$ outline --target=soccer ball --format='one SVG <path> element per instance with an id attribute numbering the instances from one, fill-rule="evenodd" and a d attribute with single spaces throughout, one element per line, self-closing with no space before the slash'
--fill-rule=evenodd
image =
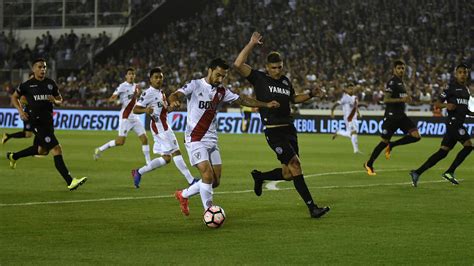
<path id="1" fill-rule="evenodd" d="M 205 225 L 211 228 L 218 228 L 223 225 L 224 222 L 226 218 L 225 214 L 224 209 L 219 206 L 213 206 L 209 207 L 204 213 L 203 217 L 203 221 Z"/>

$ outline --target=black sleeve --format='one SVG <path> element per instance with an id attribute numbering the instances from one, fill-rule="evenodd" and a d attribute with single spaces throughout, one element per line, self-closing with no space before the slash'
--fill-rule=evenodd
<path id="1" fill-rule="evenodd" d="M 25 95 L 24 94 L 24 88 L 23 84 L 25 83 L 23 83 L 19 85 L 15 90 L 19 96 Z"/>
<path id="2" fill-rule="evenodd" d="M 451 103 L 455 104 L 457 103 L 456 100 L 455 93 L 454 95 L 453 90 L 449 85 L 441 94 L 440 100 L 443 102 Z"/>
<path id="3" fill-rule="evenodd" d="M 255 86 L 259 77 L 260 72 L 256 70 L 252 69 L 249 75 L 246 79 L 253 85 Z"/>
<path id="4" fill-rule="evenodd" d="M 295 91 L 293 87 L 291 82 L 288 79 L 289 84 L 290 94 L 290 100 L 293 104 L 295 103 L 294 99 L 295 95 Z"/>

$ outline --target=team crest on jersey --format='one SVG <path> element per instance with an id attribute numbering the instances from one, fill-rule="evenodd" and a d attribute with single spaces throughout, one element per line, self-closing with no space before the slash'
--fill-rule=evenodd
<path id="1" fill-rule="evenodd" d="M 48 135 L 46 138 L 45 136 L 45 141 L 46 143 L 50 143 L 51 141 L 51 139 Z"/>
<path id="2" fill-rule="evenodd" d="M 53 85 L 52 84 L 48 84 L 47 86 L 49 90 L 52 90 L 53 89 Z"/>
<path id="3" fill-rule="evenodd" d="M 197 157 L 195 158 L 199 160 L 201 158 L 201 154 L 202 153 L 198 152 L 194 154 L 194 157 Z"/>
<path id="4" fill-rule="evenodd" d="M 458 130 L 459 134 L 462 136 L 464 136 L 466 133 L 465 129 L 462 128 Z"/>
<path id="5" fill-rule="evenodd" d="M 280 147 L 276 147 L 275 150 L 277 154 L 281 155 L 283 153 L 283 149 Z"/>
<path id="6" fill-rule="evenodd" d="M 289 85 L 287 80 L 283 80 L 282 83 L 287 86 Z"/>

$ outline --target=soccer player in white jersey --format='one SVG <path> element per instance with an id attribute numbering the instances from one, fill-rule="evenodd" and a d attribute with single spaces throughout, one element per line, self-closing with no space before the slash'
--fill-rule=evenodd
<path id="1" fill-rule="evenodd" d="M 136 98 L 139 93 L 138 85 L 134 83 L 136 74 L 134 68 L 128 68 L 126 71 L 125 81 L 118 86 L 108 101 L 116 101 L 118 98 L 122 107 L 120 113 L 120 120 L 118 132 L 118 136 L 115 140 L 111 140 L 100 147 L 96 148 L 94 152 L 94 160 L 96 160 L 100 157 L 102 152 L 110 148 L 123 145 L 128 134 L 132 129 L 138 135 L 142 145 L 142 149 L 147 165 L 150 161 L 150 152 L 146 132 L 137 115 L 133 114 L 133 109 L 136 102 Z"/>
<path id="2" fill-rule="evenodd" d="M 132 170 L 132 175 L 135 187 L 139 188 L 142 175 L 155 169 L 163 166 L 169 163 L 172 157 L 176 166 L 190 184 L 199 181 L 192 176 L 181 154 L 177 140 L 174 133 L 168 124 L 167 117 L 167 101 L 165 93 L 161 89 L 164 77 L 161 68 L 152 68 L 149 73 L 150 87 L 142 93 L 133 110 L 134 114 L 141 114 L 146 113 L 151 117 L 150 126 L 154 140 L 153 152 L 162 156 L 156 158 L 141 168 Z"/>
<path id="3" fill-rule="evenodd" d="M 341 105 L 343 112 L 343 117 L 345 122 L 346 128 L 345 130 L 339 130 L 332 136 L 333 140 L 339 135 L 351 139 L 352 144 L 354 153 L 360 153 L 358 145 L 358 122 L 357 117 L 360 116 L 358 108 L 358 101 L 357 97 L 354 93 L 355 88 L 354 84 L 348 84 L 341 98 L 338 102 L 334 104 L 331 110 L 331 117 L 334 118 L 334 111 L 337 106 Z"/>
<path id="4" fill-rule="evenodd" d="M 200 79 L 192 80 L 169 96 L 169 104 L 171 108 L 178 108 L 185 97 L 187 101 L 187 122 L 185 134 L 185 143 L 191 164 L 199 169 L 202 179 L 195 183 L 188 188 L 181 191 L 176 191 L 175 196 L 179 201 L 181 209 L 184 215 L 189 215 L 188 198 L 200 192 L 200 194 L 204 210 L 213 205 L 213 188 L 217 187 L 220 183 L 222 167 L 222 163 L 218 145 L 217 128 L 216 113 L 223 103 L 235 103 L 246 106 L 264 108 L 275 108 L 279 106 L 279 102 L 273 101 L 266 103 L 244 96 L 240 96 L 227 89 L 221 85 L 228 72 L 229 66 L 226 62 L 219 58 L 211 61 L 208 67 L 208 72 L 206 77 Z"/>

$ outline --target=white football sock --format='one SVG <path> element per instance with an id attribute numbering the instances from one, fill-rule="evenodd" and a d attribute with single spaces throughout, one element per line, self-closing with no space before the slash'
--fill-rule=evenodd
<path id="1" fill-rule="evenodd" d="M 351 138 L 351 140 L 355 154 L 357 152 L 359 152 L 358 143 L 358 136 L 357 134 L 353 134 Z"/>
<path id="2" fill-rule="evenodd" d="M 108 142 L 100 147 L 99 146 L 99 150 L 102 152 L 105 151 L 105 150 L 110 148 L 116 146 L 115 140 L 112 140 Z"/>
<path id="3" fill-rule="evenodd" d="M 158 168 L 167 164 L 165 160 L 161 157 L 160 157 L 152 160 L 151 162 L 144 166 L 139 169 L 138 172 L 143 175 L 144 174 L 156 168 Z"/>
<path id="4" fill-rule="evenodd" d="M 188 183 L 189 184 L 191 184 L 193 182 L 194 178 L 191 174 L 189 170 L 186 165 L 185 161 L 183 159 L 182 155 L 176 155 L 178 156 L 173 156 L 173 159 L 174 163 L 179 170 L 185 177 Z"/>
<path id="5" fill-rule="evenodd" d="M 351 138 L 351 135 L 349 131 L 345 131 L 339 130 L 335 133 L 338 135 L 343 136 L 349 138 Z"/>
<path id="6" fill-rule="evenodd" d="M 199 181 L 190 186 L 186 189 L 183 189 L 182 191 L 182 195 L 184 198 L 188 198 L 199 193 L 200 189 L 201 181 L 200 179 Z"/>
<path id="7" fill-rule="evenodd" d="M 146 160 L 146 162 L 148 165 L 151 161 L 150 154 L 150 149 L 148 145 L 142 145 L 142 150 Z"/>
<path id="8" fill-rule="evenodd" d="M 213 191 L 212 184 L 208 184 L 200 182 L 199 181 L 200 185 L 200 190 L 199 190 L 202 202 L 205 211 L 208 207 L 209 207 L 213 205 L 212 201 L 213 199 Z"/>

